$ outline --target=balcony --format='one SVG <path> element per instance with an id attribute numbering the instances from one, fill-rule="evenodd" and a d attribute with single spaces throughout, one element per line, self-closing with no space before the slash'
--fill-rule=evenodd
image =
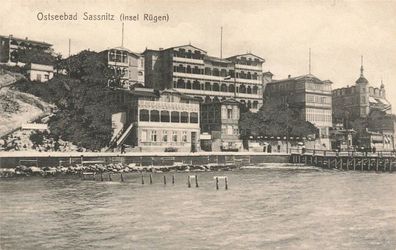
<path id="1" fill-rule="evenodd" d="M 176 57 L 174 55 L 173 60 L 175 62 L 189 63 L 192 64 L 199 64 L 203 65 L 204 63 L 205 62 L 201 59 L 194 59 L 190 58 Z"/>
<path id="2" fill-rule="evenodd" d="M 249 70 L 258 71 L 262 72 L 262 67 L 261 65 L 255 66 L 250 65 L 236 64 L 235 67 L 236 69 L 240 69 Z"/>
<path id="3" fill-rule="evenodd" d="M 174 102 L 167 102 L 155 101 L 139 100 L 138 103 L 139 108 L 141 109 L 145 108 L 146 109 L 156 109 L 161 110 L 178 111 L 182 111 L 199 112 L 199 104 L 186 103 Z"/>
<path id="4" fill-rule="evenodd" d="M 248 99 L 262 99 L 262 95 L 260 94 L 254 94 L 240 93 L 236 93 L 236 95 L 232 92 L 210 91 L 206 90 L 183 89 L 185 88 L 174 88 L 176 89 L 180 92 L 186 94 L 196 95 L 209 96 L 229 97 L 230 98 L 234 97 Z"/>
<path id="5" fill-rule="evenodd" d="M 175 77 L 184 78 L 188 78 L 198 80 L 205 80 L 223 82 L 234 83 L 234 82 L 238 83 L 257 84 L 261 84 L 262 82 L 260 80 L 248 79 L 237 78 L 236 81 L 234 78 L 226 79 L 225 78 L 225 77 L 220 76 L 216 76 L 200 74 L 185 73 L 177 72 L 173 72 L 173 76 Z"/>

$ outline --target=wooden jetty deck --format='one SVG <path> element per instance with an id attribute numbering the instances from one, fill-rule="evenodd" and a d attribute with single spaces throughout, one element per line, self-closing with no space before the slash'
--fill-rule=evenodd
<path id="1" fill-rule="evenodd" d="M 338 152 L 322 150 L 316 150 L 309 149 L 305 150 L 292 150 L 290 157 L 290 163 L 298 163 L 330 169 L 348 170 L 369 171 L 380 171 L 384 172 L 387 171 L 391 172 L 396 169 L 396 156 L 395 152 L 385 151 L 373 153 L 371 152 L 357 152 L 353 151 L 345 152 Z"/>

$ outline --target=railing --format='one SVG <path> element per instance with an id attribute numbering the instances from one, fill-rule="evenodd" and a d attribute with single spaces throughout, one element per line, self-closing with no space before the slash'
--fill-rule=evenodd
<path id="1" fill-rule="evenodd" d="M 339 152 L 330 150 L 310 149 L 298 149 L 292 148 L 294 149 L 290 149 L 290 153 L 293 154 L 315 155 L 318 156 L 338 156 L 359 157 L 396 157 L 396 152 L 394 151 L 384 151 L 370 152 L 350 151 L 341 151 Z"/>

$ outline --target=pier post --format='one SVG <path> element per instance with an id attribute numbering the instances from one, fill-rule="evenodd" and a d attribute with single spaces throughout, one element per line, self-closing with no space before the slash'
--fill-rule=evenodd
<path id="1" fill-rule="evenodd" d="M 99 180 L 103 181 L 103 173 L 101 171 L 100 175 L 101 179 Z"/>
<path id="2" fill-rule="evenodd" d="M 149 177 L 149 183 L 152 184 L 153 183 L 152 178 L 152 174 L 150 174 Z"/>
<path id="3" fill-rule="evenodd" d="M 123 174 L 121 172 L 120 178 L 121 176 L 121 182 L 124 182 Z"/>
<path id="4" fill-rule="evenodd" d="M 364 169 L 364 163 L 365 159 L 363 157 L 361 160 L 361 171 L 365 170 Z"/>
<path id="5" fill-rule="evenodd" d="M 111 181 L 112 181 L 111 174 L 110 172 L 108 175 L 108 180 Z"/>
<path id="6" fill-rule="evenodd" d="M 196 188 L 198 188 L 199 187 L 198 182 L 198 178 L 196 174 L 195 176 L 195 180 Z"/>
<path id="7" fill-rule="evenodd" d="M 346 161 L 346 170 L 349 171 L 349 166 L 350 160 L 348 155 L 348 157 Z M 349 154 L 349 152 L 347 153 Z"/>
<path id="8" fill-rule="evenodd" d="M 191 188 L 191 185 L 190 176 L 188 176 L 188 183 L 187 181 L 188 188 Z"/>
<path id="9" fill-rule="evenodd" d="M 144 185 L 144 177 L 142 173 L 141 178 L 141 184 Z"/>
<path id="10" fill-rule="evenodd" d="M 376 172 L 378 172 L 379 168 L 379 159 L 377 156 L 376 161 Z"/>
<path id="11" fill-rule="evenodd" d="M 176 176 L 172 175 L 172 184 L 176 183 L 175 182 L 175 177 Z"/>
<path id="12" fill-rule="evenodd" d="M 218 178 L 217 176 L 215 181 L 216 185 L 216 190 L 220 189 L 219 188 Z"/>
<path id="13" fill-rule="evenodd" d="M 165 174 L 163 177 L 164 185 L 168 184 L 167 183 Z"/>
<path id="14" fill-rule="evenodd" d="M 225 190 L 228 190 L 228 177 L 225 177 Z"/>
<path id="15" fill-rule="evenodd" d="M 356 160 L 357 159 L 353 158 L 353 170 L 356 171 Z M 353 155 L 353 151 L 352 154 Z M 352 157 L 353 157 L 354 156 L 352 156 Z"/>

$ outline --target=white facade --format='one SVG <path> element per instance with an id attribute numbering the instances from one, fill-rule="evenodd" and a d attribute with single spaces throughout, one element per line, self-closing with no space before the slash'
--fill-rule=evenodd
<path id="1" fill-rule="evenodd" d="M 28 70 L 27 69 L 27 74 L 30 81 L 46 82 L 47 81 L 53 78 L 54 74 L 54 70 L 53 66 L 49 65 L 36 64 L 32 63 L 31 63 Z"/>

